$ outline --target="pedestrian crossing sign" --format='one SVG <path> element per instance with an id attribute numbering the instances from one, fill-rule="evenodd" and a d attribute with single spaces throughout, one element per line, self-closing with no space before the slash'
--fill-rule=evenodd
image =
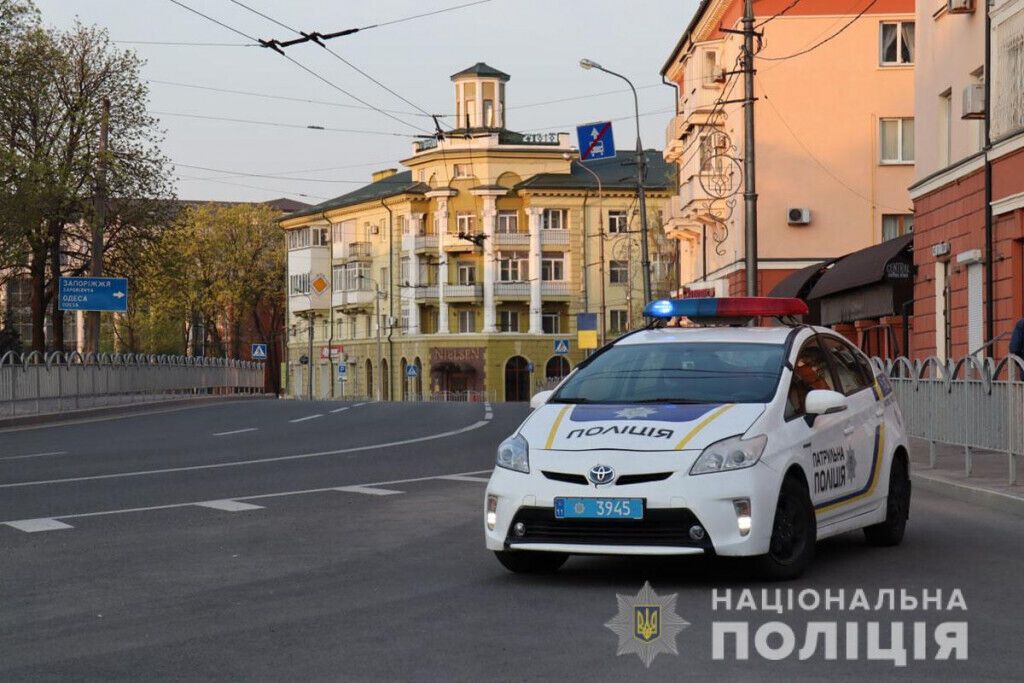
<path id="1" fill-rule="evenodd" d="M 251 360 L 267 360 L 267 344 L 263 343 L 253 343 L 251 346 Z"/>
<path id="2" fill-rule="evenodd" d="M 568 354 L 569 350 L 569 338 L 560 338 L 553 340 L 553 351 L 555 355 L 564 355 Z"/>

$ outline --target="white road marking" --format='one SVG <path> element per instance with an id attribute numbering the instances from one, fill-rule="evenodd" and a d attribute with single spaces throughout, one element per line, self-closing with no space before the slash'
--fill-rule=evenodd
<path id="1" fill-rule="evenodd" d="M 335 409 L 330 411 L 331 414 L 334 414 L 343 412 L 348 410 L 351 408 L 346 406 L 341 408 Z"/>
<path id="2" fill-rule="evenodd" d="M 323 417 L 323 414 L 316 414 L 290 420 L 289 422 L 294 423 L 298 423 L 318 418 Z"/>
<path id="3" fill-rule="evenodd" d="M 449 475 L 438 477 L 438 479 L 467 482 L 488 483 L 490 478 L 484 478 L 459 474 L 461 475 Z"/>
<path id="4" fill-rule="evenodd" d="M 66 420 L 14 427 L 0 428 L 0 433 L 9 433 L 42 429 L 47 429 L 106 421 L 119 420 L 165 414 L 200 408 L 207 408 L 214 406 L 230 405 L 243 402 L 265 400 L 270 399 L 255 398 L 248 399 L 217 401 L 208 401 L 186 405 L 154 410 L 143 411 L 88 418 L 70 418 Z M 154 407 L 165 402 L 154 402 Z M 165 401 L 170 404 L 174 401 Z"/>
<path id="5" fill-rule="evenodd" d="M 249 510 L 262 509 L 264 507 L 247 503 L 232 499 L 226 499 L 222 500 L 218 500 L 195 503 L 195 505 L 208 508 L 231 512 L 247 511 Z"/>
<path id="6" fill-rule="evenodd" d="M 338 487 L 335 490 L 342 492 L 347 492 L 381 496 L 401 494 L 405 492 L 392 489 L 378 488 L 357 485 L 357 486 Z"/>
<path id="7" fill-rule="evenodd" d="M 56 520 L 74 519 L 152 511 L 165 510 L 207 504 L 212 501 L 193 501 L 189 502 L 140 507 L 128 508 L 82 513 L 75 513 L 34 520 L 23 520 L 0 523 L 17 528 L 28 523 L 51 523 L 62 524 Z M 436 480 L 446 477 L 463 475 L 468 476 L 489 473 L 493 470 L 487 470 L 463 472 L 450 475 L 438 475 L 387 481 L 372 482 L 358 485 L 363 488 L 380 487 Z M 327 492 L 350 487 L 326 487 L 320 488 L 260 494 L 245 496 L 236 496 L 227 500 L 235 502 Z M 69 524 L 59 527 L 50 525 L 49 529 L 70 528 Z"/>
<path id="8" fill-rule="evenodd" d="M 335 450 L 219 463 L 116 473 L 44 480 L 0 484 L 0 489 L 111 479 L 225 468 L 338 455 L 406 445 L 451 437 L 488 426 L 489 422 L 482 420 L 461 428 L 445 432 L 384 443 L 353 447 Z"/>
<path id="9" fill-rule="evenodd" d="M 46 452 L 12 456 L 8 456 L 0 457 L 0 460 L 14 460 L 32 458 L 50 456 L 64 455 L 68 453 L 68 451 L 54 451 L 50 452 Z"/>
<path id="10" fill-rule="evenodd" d="M 31 533 L 37 532 L 70 529 L 73 527 L 54 518 L 40 518 L 6 522 L 4 522 L 6 525 L 24 532 Z"/>
<path id="11" fill-rule="evenodd" d="M 493 419 L 493 413 L 489 411 L 485 413 L 484 418 L 485 420 L 489 420 Z"/>
<path id="12" fill-rule="evenodd" d="M 354 403 L 352 407 L 358 407 L 366 405 L 366 402 L 362 402 L 358 403 Z"/>
<path id="13" fill-rule="evenodd" d="M 235 430 L 216 433 L 213 434 L 213 436 L 225 436 L 238 434 L 250 432 L 259 430 L 257 428 L 244 428 Z"/>

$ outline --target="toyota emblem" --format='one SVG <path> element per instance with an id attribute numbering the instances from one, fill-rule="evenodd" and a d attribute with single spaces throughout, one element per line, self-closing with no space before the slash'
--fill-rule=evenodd
<path id="1" fill-rule="evenodd" d="M 608 484 L 612 482 L 615 476 L 615 472 L 610 466 L 602 465 L 595 465 L 589 470 L 588 477 L 593 484 L 598 485 Z"/>

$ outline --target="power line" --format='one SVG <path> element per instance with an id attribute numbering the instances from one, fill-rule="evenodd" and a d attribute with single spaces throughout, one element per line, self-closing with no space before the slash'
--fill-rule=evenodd
<path id="1" fill-rule="evenodd" d="M 408 21 L 425 17 L 453 11 L 471 6 L 485 4 L 494 0 L 476 0 L 474 1 L 465 3 L 458 5 L 427 12 L 398 19 L 383 22 L 362 28 L 364 30 L 402 23 Z"/>
<path id="2" fill-rule="evenodd" d="M 210 182 L 225 185 L 261 190 L 261 191 L 288 194 L 318 200 L 326 200 L 328 197 L 321 196 L 287 190 L 256 186 L 242 183 L 238 183 L 199 177 L 178 175 L 177 180 Z"/>
<path id="3" fill-rule="evenodd" d="M 786 56 L 778 57 L 768 57 L 754 56 L 758 59 L 766 61 L 782 61 L 794 58 L 808 53 L 829 42 L 841 34 L 860 18 L 877 3 L 878 0 L 871 0 L 860 12 L 838 30 L 824 39 L 809 47 Z"/>
<path id="4" fill-rule="evenodd" d="M 368 180 L 336 179 L 314 178 L 246 172 L 203 166 L 180 163 L 174 163 L 175 166 L 197 170 L 232 174 L 227 177 L 248 177 L 274 179 L 289 180 L 300 182 L 312 182 L 334 184 L 356 184 L 365 185 L 370 184 Z M 408 184 L 412 181 L 406 180 L 393 180 L 391 184 Z M 376 182 L 387 184 L 388 179 Z"/>
<path id="5" fill-rule="evenodd" d="M 794 8 L 802 0 L 791 0 L 793 1 L 777 13 L 771 16 L 754 26 L 755 29 L 759 28 L 779 17 L 785 15 L 790 10 Z"/>
<path id="6" fill-rule="evenodd" d="M 550 131 L 568 128 L 575 128 L 576 123 L 568 124 L 540 127 L 542 128 L 532 128 L 521 131 L 525 133 Z M 642 117 L 663 114 L 671 112 L 675 112 L 675 109 L 661 109 L 638 113 Z M 612 121 L 633 120 L 637 114 L 631 114 L 612 118 L 606 120 Z"/>
<path id="7" fill-rule="evenodd" d="M 260 43 L 258 39 L 207 15 L 177 0 L 168 0 L 172 3 L 188 11 L 214 23 L 255 43 Z"/>
<path id="8" fill-rule="evenodd" d="M 616 89 L 595 93 L 555 99 L 524 104 L 505 108 L 508 110 L 516 110 L 572 101 L 608 95 L 632 92 L 628 89 Z M 653 83 L 637 86 L 637 90 L 649 89 L 664 85 L 660 83 Z"/>
<path id="9" fill-rule="evenodd" d="M 269 172 L 262 174 L 256 174 L 262 177 L 286 179 L 287 180 L 295 179 L 300 180 L 300 178 L 295 178 L 296 174 L 315 172 L 371 167 L 382 167 L 389 164 L 396 164 L 400 163 L 392 159 L 338 166 L 310 168 L 287 171 L 277 171 L 276 174 Z M 226 173 L 229 175 L 217 176 L 217 178 L 223 178 L 242 177 L 248 174 L 243 172 L 231 171 L 224 169 L 210 169 L 207 167 L 196 166 L 172 161 L 172 165 Z"/>
<path id="10" fill-rule="evenodd" d="M 278 122 L 254 120 L 176 112 L 150 111 L 150 114 L 158 116 L 169 116 L 249 124 L 298 129 L 305 129 L 321 131 L 375 135 L 406 138 L 415 137 L 410 134 L 382 131 L 338 128 L 313 124 L 293 124 Z"/>
<path id="11" fill-rule="evenodd" d="M 259 43 L 234 43 L 212 42 L 186 42 L 164 41 L 136 40 L 114 40 L 113 43 L 119 44 L 150 45 L 173 46 L 202 47 L 260 47 Z"/>

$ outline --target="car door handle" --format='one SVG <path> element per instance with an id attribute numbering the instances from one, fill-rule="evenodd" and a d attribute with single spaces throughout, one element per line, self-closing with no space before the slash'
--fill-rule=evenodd
<path id="1" fill-rule="evenodd" d="M 849 426 L 843 429 L 843 434 L 847 436 L 851 435 L 855 431 L 855 427 L 853 426 Z"/>

